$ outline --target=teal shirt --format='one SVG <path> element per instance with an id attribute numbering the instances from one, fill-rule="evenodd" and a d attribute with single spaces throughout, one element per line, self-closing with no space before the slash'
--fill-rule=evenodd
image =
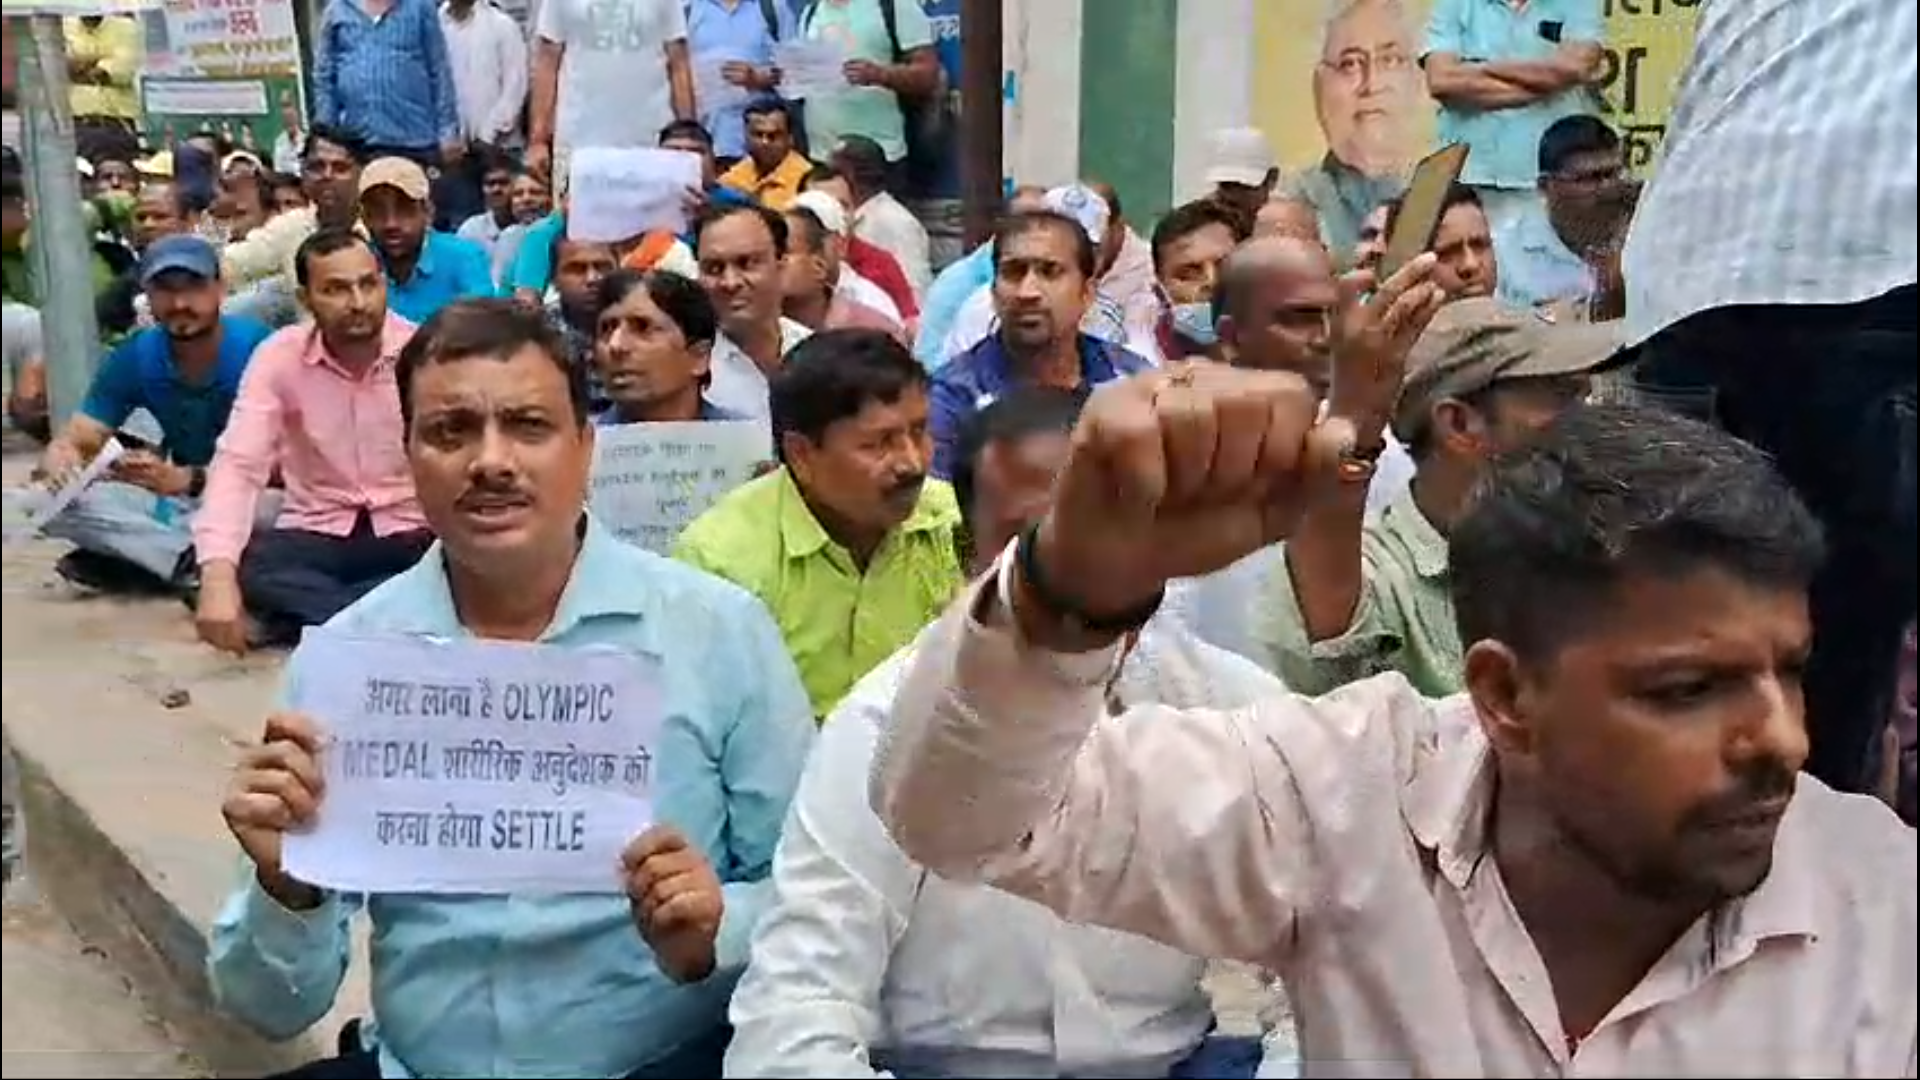
<path id="1" fill-rule="evenodd" d="M 351 919 L 363 910 L 371 922 L 372 1015 L 365 1035 L 377 1048 L 384 1077 L 614 1078 L 663 1059 L 723 1024 L 733 985 L 747 962 L 750 935 L 771 900 L 770 868 L 785 814 L 815 734 L 810 705 L 778 632 L 761 603 L 734 585 L 622 543 L 592 523 L 544 644 L 624 648 L 659 659 L 666 713 L 658 756 L 657 821 L 679 827 L 712 863 L 725 893 L 715 973 L 695 985 L 676 985 L 659 970 L 622 895 L 410 896 L 328 896 L 316 911 L 289 912 L 258 889 L 251 867 L 213 926 L 208 968 L 220 1007 L 271 1038 L 289 1038 L 322 1019 L 334 1003 L 352 952 Z M 437 544 L 415 567 L 382 586 L 329 624 L 351 631 L 459 638 L 466 635 L 454 608 Z M 297 650 L 288 666 L 288 687 L 303 676 Z"/>
<path id="2" fill-rule="evenodd" d="M 846 86 L 831 93 L 811 96 L 805 101 L 805 119 L 809 146 L 815 157 L 824 161 L 845 135 L 863 136 L 877 142 L 890 162 L 903 160 L 907 153 L 903 118 L 897 96 L 887 88 Z M 800 37 L 812 41 L 833 41 L 841 46 L 848 59 L 865 59 L 885 66 L 896 63 L 881 7 L 882 0 L 812 0 L 803 10 Z M 902 53 L 933 46 L 933 29 L 920 0 L 894 0 L 898 41 Z"/>
<path id="3" fill-rule="evenodd" d="M 388 306 L 393 313 L 418 326 L 454 300 L 495 296 L 497 292 L 493 281 L 490 255 L 479 244 L 451 234 L 429 230 L 413 273 L 405 283 L 388 278 Z"/>
<path id="4" fill-rule="evenodd" d="M 1604 41 L 1602 0 L 1530 0 L 1518 11 L 1506 0 L 1434 0 L 1422 55 L 1448 53 L 1468 62 L 1548 59 L 1562 43 Z M 1442 107 L 1438 116 L 1437 141 L 1440 146 L 1463 141 L 1471 148 L 1461 179 L 1468 184 L 1497 188 L 1533 190 L 1537 185 L 1539 140 L 1549 126 L 1565 116 L 1595 112 L 1599 103 L 1592 89 L 1577 88 L 1521 108 L 1486 111 L 1463 111 Z M 1544 36 L 1543 27 L 1557 26 L 1558 44 Z"/>

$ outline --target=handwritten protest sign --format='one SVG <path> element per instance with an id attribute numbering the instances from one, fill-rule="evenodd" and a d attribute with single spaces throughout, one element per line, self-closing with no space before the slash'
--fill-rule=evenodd
<path id="1" fill-rule="evenodd" d="M 322 888 L 370 893 L 610 892 L 620 888 L 619 852 L 650 824 L 661 712 L 659 673 L 648 659 L 627 652 L 492 642 L 448 642 L 416 637 L 362 637 L 319 628 L 308 632 L 297 653 L 292 707 L 314 718 L 327 740 L 321 757 L 327 787 L 313 828 L 287 835 L 282 858 L 289 875 Z"/>
<path id="2" fill-rule="evenodd" d="M 687 222 L 685 198 L 689 189 L 699 189 L 703 179 L 701 158 L 691 153 L 650 148 L 585 147 L 573 153 L 569 164 L 567 230 L 569 239 L 591 242 L 621 242 L 654 230 L 683 231 Z"/>
<path id="3" fill-rule="evenodd" d="M 741 57 L 720 53 L 702 53 L 693 55 L 691 65 L 694 80 L 696 103 L 704 114 L 747 105 L 753 98 L 753 91 L 728 81 L 723 72 L 728 63 L 743 62 Z"/>
<path id="4" fill-rule="evenodd" d="M 780 69 L 780 89 L 784 96 L 796 100 L 828 95 L 849 88 L 843 69 L 849 58 L 847 49 L 837 41 L 824 40 L 797 40 L 777 43 L 774 48 L 774 65 Z"/>
<path id="5" fill-rule="evenodd" d="M 760 420 L 630 424 L 599 429 L 589 505 L 597 518 L 629 543 L 660 553 L 667 552 L 684 527 L 729 491 L 748 480 L 772 456 L 769 430 Z"/>

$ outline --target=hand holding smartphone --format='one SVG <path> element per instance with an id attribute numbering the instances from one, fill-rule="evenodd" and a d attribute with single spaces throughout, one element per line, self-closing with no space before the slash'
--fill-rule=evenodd
<path id="1" fill-rule="evenodd" d="M 1431 247 L 1443 215 L 1447 193 L 1460 177 L 1469 153 L 1467 144 L 1455 143 L 1435 151 L 1416 166 L 1387 239 L 1386 249 L 1377 272 L 1377 281 L 1384 281 Z"/>

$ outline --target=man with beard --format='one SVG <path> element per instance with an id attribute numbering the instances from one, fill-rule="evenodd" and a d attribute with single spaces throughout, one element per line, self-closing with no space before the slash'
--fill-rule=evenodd
<path id="1" fill-rule="evenodd" d="M 1428 106 L 1415 61 L 1415 35 L 1402 0 L 1332 0 L 1320 57 L 1312 76 L 1313 101 L 1328 151 L 1321 161 L 1294 179 L 1286 191 L 1315 208 L 1326 245 L 1343 257 L 1358 244 L 1361 224 L 1374 208 L 1403 191 L 1407 171 L 1422 151 L 1419 125 Z"/>
<path id="2" fill-rule="evenodd" d="M 1466 661 L 1466 695 L 1434 702 L 1388 674 L 1316 699 L 1279 693 L 1237 712 L 1140 706 L 1110 718 L 1105 693 L 1128 633 L 1148 621 L 1169 578 L 1209 572 L 1290 533 L 1301 510 L 1365 467 L 1354 418 L 1337 398 L 1330 421 L 1300 380 L 1197 364 L 1103 388 L 1089 405 L 1049 511 L 918 645 L 868 778 L 871 803 L 901 849 L 943 881 L 986 881 L 1078 922 L 1135 932 L 1196 955 L 1260 963 L 1283 978 L 1294 1002 L 1306 1075 L 1499 1076 L 1915 1076 L 1916 837 L 1876 798 L 1841 795 L 1797 771 L 1808 753 L 1800 682 L 1811 640 L 1806 594 L 1823 554 L 1818 525 L 1760 451 L 1699 423 L 1649 410 L 1597 406 L 1568 412 L 1528 448 L 1498 462 L 1454 532 L 1449 582 Z M 1371 364 L 1416 328 L 1389 314 L 1364 335 Z"/>
<path id="3" fill-rule="evenodd" d="M 216 440 L 225 427 L 250 356 L 270 331 L 258 322 L 219 314 L 225 291 L 219 275 L 219 258 L 209 243 L 195 236 L 170 236 L 146 246 L 137 275 L 157 325 L 139 331 L 108 355 L 96 372 L 84 401 L 46 451 L 39 470 L 56 484 L 74 475 L 109 444 L 137 410 L 145 410 L 160 428 L 158 446 L 121 437 L 125 453 L 112 464 L 107 480 L 92 485 L 47 525 L 46 532 L 76 545 L 55 567 L 69 581 L 100 589 L 183 585 L 192 567 L 192 518 L 206 485 Z"/>
<path id="4" fill-rule="evenodd" d="M 472 241 L 435 229 L 430 180 L 423 168 L 409 157 L 389 156 L 370 162 L 361 173 L 359 184 L 359 212 L 387 274 L 389 308 L 400 317 L 419 324 L 456 299 L 490 297 L 496 294 L 487 251 Z"/>
<path id="5" fill-rule="evenodd" d="M 770 415 L 770 381 L 781 370 L 785 356 L 811 333 L 805 326 L 784 316 L 785 285 L 784 264 L 788 253 L 789 229 L 783 215 L 758 205 L 714 205 L 704 210 L 693 226 L 694 246 L 701 279 L 719 313 L 721 332 L 711 351 L 711 381 L 707 395 L 715 405 L 745 417 L 763 418 Z"/>
<path id="6" fill-rule="evenodd" d="M 300 302 L 313 313 L 313 322 L 282 329 L 261 345 L 241 383 L 230 423 L 219 442 L 207 480 L 205 504 L 193 527 L 201 574 L 196 624 L 203 641 L 240 654 L 252 644 L 292 645 L 304 627 L 324 623 L 393 575 L 411 566 L 431 542 L 408 471 L 394 375 L 395 359 L 415 327 L 387 311 L 385 277 L 372 247 L 348 229 L 324 229 L 303 242 L 297 264 Z M 253 515 L 262 491 L 277 472 L 287 494 L 274 527 L 255 532 Z"/>
<path id="7" fill-rule="evenodd" d="M 779 625 L 813 703 L 816 717 L 824 718 L 861 677 L 914 637 L 947 603 L 962 577 L 954 536 L 961 518 L 951 487 L 927 476 L 933 450 L 928 424 L 928 376 L 902 344 L 878 330 L 823 331 L 797 346 L 772 381 L 771 406 L 779 468 L 735 490 L 688 526 L 675 549 L 676 557 L 738 584 L 763 600 Z"/>

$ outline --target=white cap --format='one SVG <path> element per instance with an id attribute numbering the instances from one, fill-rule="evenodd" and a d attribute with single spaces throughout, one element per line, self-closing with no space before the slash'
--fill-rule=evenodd
<path id="1" fill-rule="evenodd" d="M 79 175 L 86 178 L 92 178 L 95 174 L 95 169 L 92 163 L 86 157 L 76 157 L 76 165 Z"/>
<path id="2" fill-rule="evenodd" d="M 1264 133 L 1256 128 L 1230 128 L 1214 132 L 1209 139 L 1207 160 L 1209 164 L 1203 180 L 1208 186 L 1229 183 L 1252 187 L 1264 184 L 1277 165 L 1273 150 Z"/>
<path id="3" fill-rule="evenodd" d="M 815 190 L 801 193 L 793 199 L 790 205 L 792 209 L 810 211 L 830 233 L 844 237 L 848 231 L 848 223 L 845 208 L 836 198 L 824 192 Z"/>
<path id="4" fill-rule="evenodd" d="M 1071 218 L 1081 226 L 1095 245 L 1103 244 L 1111 218 L 1111 210 L 1105 199 L 1090 187 L 1078 182 L 1050 189 L 1045 195 L 1043 201 L 1047 209 Z"/>

